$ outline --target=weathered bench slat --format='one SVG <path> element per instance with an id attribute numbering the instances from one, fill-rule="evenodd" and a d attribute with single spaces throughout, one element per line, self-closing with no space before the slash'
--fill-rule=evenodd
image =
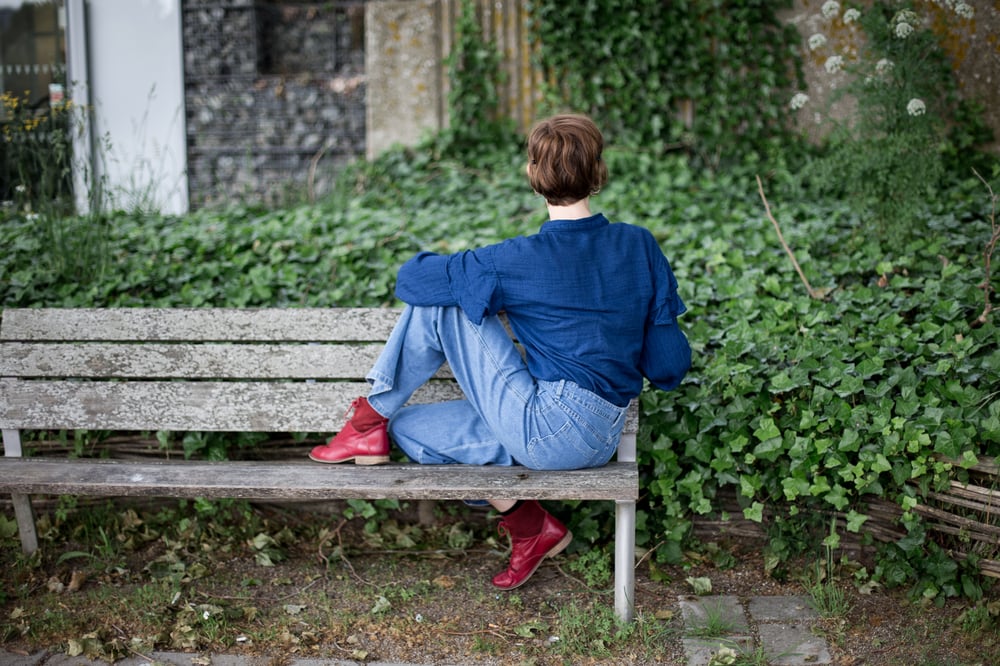
<path id="1" fill-rule="evenodd" d="M 39 548 L 30 494 L 286 499 L 590 499 L 615 501 L 615 611 L 622 620 L 632 619 L 636 504 L 639 478 L 635 461 L 638 408 L 634 400 L 628 413 L 616 463 L 590 470 L 539 472 L 517 467 L 392 465 L 373 467 L 319 465 L 310 461 L 250 462 L 55 460 L 48 458 L 22 458 L 21 430 L 335 432 L 352 400 L 370 389 L 363 379 L 400 316 L 400 308 L 203 309 L 116 308 L 112 309 L 5 309 L 0 320 L 0 427 L 3 431 L 4 458 L 0 460 L 0 490 L 12 493 L 22 546 L 27 553 Z M 415 395 L 412 402 L 438 402 L 463 396 L 447 369 Z"/>
<path id="2" fill-rule="evenodd" d="M 360 341 L 385 342 L 401 312 L 393 308 L 278 308 L 244 309 L 195 308 L 187 309 L 130 308 L 104 309 L 8 309 L 3 311 L 0 339 L 18 341 L 44 340 L 97 341 L 291 341 L 313 342 L 334 341 Z"/>
<path id="3" fill-rule="evenodd" d="M 140 496 L 318 500 L 359 498 L 436 499 L 535 499 L 637 500 L 637 469 L 635 463 L 612 463 L 600 468 L 562 472 L 535 471 L 522 467 L 392 464 L 383 466 L 327 465 L 305 462 L 190 462 L 135 462 L 84 460 L 67 461 L 32 458 L 0 458 L 0 473 L 3 488 L 8 492 L 108 496 Z"/>
<path id="4" fill-rule="evenodd" d="M 372 344 L 228 344 L 216 343 L 190 344 L 62 343 L 0 343 L 0 377 L 42 378 L 46 377 L 111 378 L 260 379 L 360 379 L 359 367 L 372 367 L 380 350 Z"/>
<path id="5" fill-rule="evenodd" d="M 0 400 L 5 406 L 0 418 L 0 429 L 57 429 L 294 432 L 336 432 L 343 424 L 343 418 L 352 400 L 368 392 L 369 386 L 362 382 L 180 382 L 164 381 L 130 382 L 51 381 L 47 380 L 0 380 Z M 452 381 L 426 384 L 412 397 L 414 403 L 431 402 L 461 398 L 462 392 Z"/>

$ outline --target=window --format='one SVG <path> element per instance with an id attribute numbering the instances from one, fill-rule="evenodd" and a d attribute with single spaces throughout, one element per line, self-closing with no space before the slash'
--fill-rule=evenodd
<path id="1" fill-rule="evenodd" d="M 0 202 L 13 202 L 19 212 L 30 213 L 50 204 L 68 202 L 71 189 L 69 108 L 66 104 L 66 85 L 65 10 L 63 0 L 0 0 L 0 132 Z"/>
<path id="2" fill-rule="evenodd" d="M 65 93 L 65 13 L 62 0 L 0 0 L 0 88 L 4 93 L 16 97 L 34 111 L 47 111 L 51 105 L 62 103 Z"/>

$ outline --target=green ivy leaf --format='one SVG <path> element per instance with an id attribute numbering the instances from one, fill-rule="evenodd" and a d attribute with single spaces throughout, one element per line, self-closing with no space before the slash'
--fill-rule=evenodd
<path id="1" fill-rule="evenodd" d="M 839 484 L 835 484 L 833 488 L 823 498 L 839 510 L 843 510 L 848 506 L 849 502 L 845 488 Z"/>
<path id="2" fill-rule="evenodd" d="M 789 501 L 793 501 L 799 497 L 805 495 L 809 492 L 810 485 L 807 480 L 789 477 L 781 481 L 785 499 Z"/>
<path id="3" fill-rule="evenodd" d="M 859 532 L 863 523 L 869 519 L 869 516 L 859 513 L 852 509 L 846 514 L 846 527 L 848 531 L 855 533 Z"/>
<path id="4" fill-rule="evenodd" d="M 773 419 L 769 417 L 762 417 L 757 428 L 754 431 L 754 436 L 759 440 L 764 441 L 781 437 L 781 432 L 777 427 Z"/>
<path id="5" fill-rule="evenodd" d="M 763 518 L 763 504 L 755 501 L 748 507 L 744 508 L 743 513 L 745 519 L 755 522 L 762 522 Z"/>

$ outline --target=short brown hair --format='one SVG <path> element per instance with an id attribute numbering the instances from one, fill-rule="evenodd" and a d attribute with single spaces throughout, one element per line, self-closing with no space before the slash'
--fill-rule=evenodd
<path id="1" fill-rule="evenodd" d="M 529 135 L 527 147 L 529 163 L 528 175 L 531 187 L 552 205 L 568 205 L 599 192 L 608 179 L 608 170 L 602 158 L 603 136 L 594 122 L 586 116 L 574 114 L 560 114 L 538 122 Z"/>

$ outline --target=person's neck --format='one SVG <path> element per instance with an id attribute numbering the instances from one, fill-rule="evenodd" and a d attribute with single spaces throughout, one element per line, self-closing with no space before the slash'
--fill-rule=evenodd
<path id="1" fill-rule="evenodd" d="M 592 215 L 589 204 L 589 197 L 567 205 L 559 205 L 547 204 L 548 211 L 550 220 L 571 220 L 587 218 Z"/>

